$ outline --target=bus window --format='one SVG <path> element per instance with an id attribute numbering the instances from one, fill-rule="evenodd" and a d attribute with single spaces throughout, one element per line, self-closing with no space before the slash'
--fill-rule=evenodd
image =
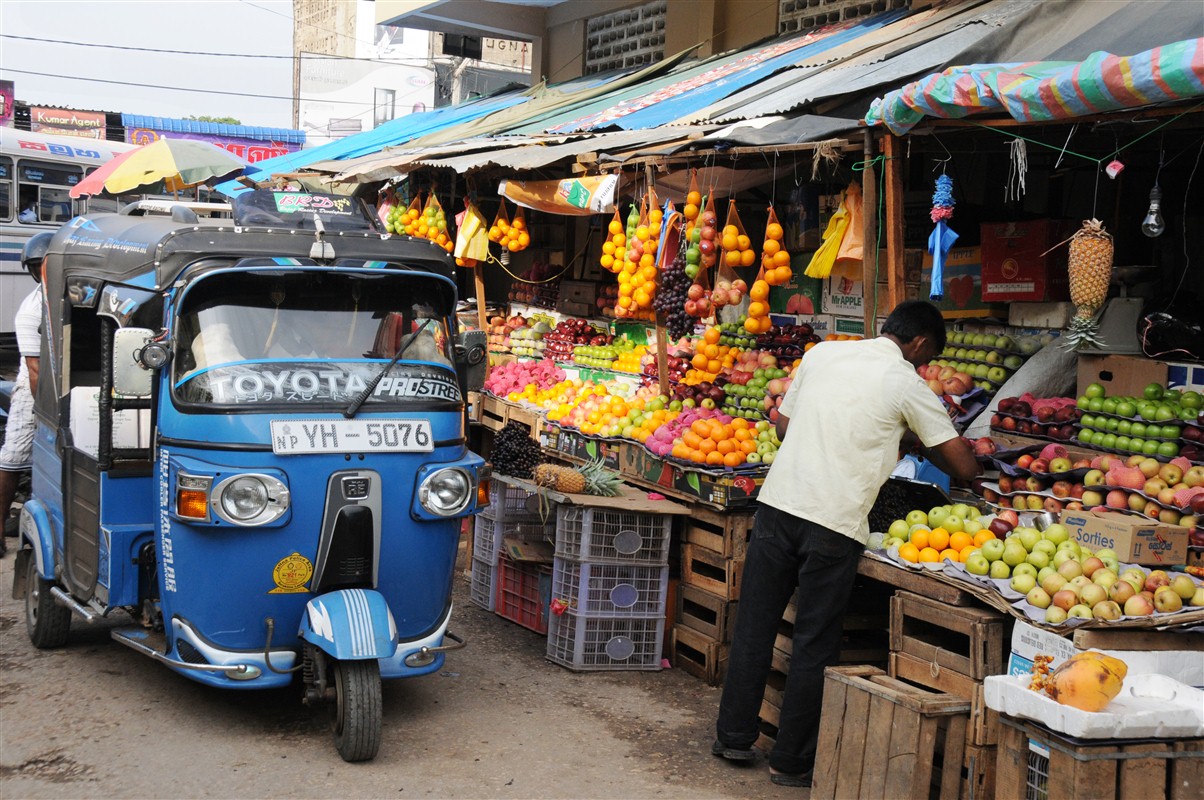
<path id="1" fill-rule="evenodd" d="M 21 221 L 35 221 L 45 223 L 63 222 L 71 217 L 72 203 L 69 194 L 70 187 L 78 183 L 82 177 L 82 171 L 69 166 L 47 162 L 21 160 L 18 165 L 18 204 L 22 212 Z M 32 207 L 37 219 L 26 219 L 23 215 L 25 210 Z"/>
<path id="2" fill-rule="evenodd" d="M 6 221 L 11 220 L 13 215 L 12 198 L 12 160 L 6 157 L 0 157 L 0 220 Z"/>

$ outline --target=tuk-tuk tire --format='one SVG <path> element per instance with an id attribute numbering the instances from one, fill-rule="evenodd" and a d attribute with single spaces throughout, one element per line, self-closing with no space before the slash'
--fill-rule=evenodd
<path id="1" fill-rule="evenodd" d="M 59 605 L 49 591 L 54 584 L 42 578 L 38 572 L 37 559 L 31 555 L 27 562 L 24 606 L 27 633 L 33 645 L 40 649 L 53 649 L 65 645 L 69 635 L 71 619 L 71 610 Z"/>
<path id="2" fill-rule="evenodd" d="M 334 735 L 336 748 L 344 761 L 351 762 L 372 760 L 379 750 L 383 709 L 379 663 L 376 659 L 350 661 L 344 660 L 332 660 L 333 680 L 335 691 L 334 714 Z"/>

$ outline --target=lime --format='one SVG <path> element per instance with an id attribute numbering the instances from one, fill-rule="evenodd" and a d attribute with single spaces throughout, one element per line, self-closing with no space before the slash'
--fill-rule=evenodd
<path id="1" fill-rule="evenodd" d="M 1175 458 L 1179 453 L 1179 445 L 1174 442 L 1163 442 L 1158 445 L 1157 455 L 1158 455 L 1164 458 Z"/>
<path id="2" fill-rule="evenodd" d="M 1105 389 L 1101 384 L 1093 383 L 1086 387 L 1084 394 L 1088 399 L 1100 398 L 1104 397 L 1106 393 Z"/>
<path id="3" fill-rule="evenodd" d="M 1154 401 L 1160 400 L 1163 397 L 1164 391 L 1163 387 L 1157 383 L 1150 383 L 1143 389 L 1143 395 L 1147 400 Z"/>

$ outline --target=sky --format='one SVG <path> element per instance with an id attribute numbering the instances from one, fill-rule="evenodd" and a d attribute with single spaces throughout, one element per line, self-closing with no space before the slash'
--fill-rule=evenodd
<path id="1" fill-rule="evenodd" d="M 198 115 L 238 118 L 244 125 L 292 128 L 292 0 L 0 0 L 0 79 L 14 81 L 16 100 L 29 104 L 177 118 Z M 65 44 L 73 42 L 159 49 L 282 56 L 287 58 L 260 59 L 140 52 Z M 197 92 L 189 89 L 241 93 L 245 96 Z M 12 36 L 49 39 L 53 42 L 22 41 Z M 132 85 L 96 82 L 82 78 L 124 82 Z"/>

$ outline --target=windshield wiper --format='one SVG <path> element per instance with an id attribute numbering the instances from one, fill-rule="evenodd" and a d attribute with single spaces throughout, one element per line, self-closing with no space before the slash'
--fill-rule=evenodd
<path id="1" fill-rule="evenodd" d="M 431 317 L 426 319 L 416 332 L 412 333 L 409 339 L 402 343 L 397 352 L 393 357 L 368 384 L 343 413 L 344 417 L 349 419 L 354 417 L 362 406 L 373 393 L 386 373 L 399 361 L 409 347 L 435 318 Z"/>

